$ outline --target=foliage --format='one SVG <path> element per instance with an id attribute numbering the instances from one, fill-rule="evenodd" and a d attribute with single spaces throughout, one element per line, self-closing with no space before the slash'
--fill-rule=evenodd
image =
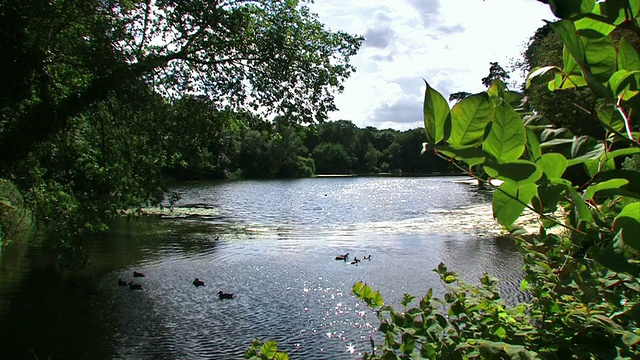
<path id="1" fill-rule="evenodd" d="M 12 238 L 16 233 L 18 231 L 30 222 L 30 215 L 25 206 L 24 200 L 15 185 L 8 181 L 0 179 L 0 255 L 2 252 L 2 247 L 12 240 Z"/>
<path id="2" fill-rule="evenodd" d="M 263 343 L 257 339 L 252 342 L 245 354 L 245 359 L 258 360 L 288 360 L 289 358 L 287 353 L 277 351 L 277 342 L 272 340 Z"/>
<path id="3" fill-rule="evenodd" d="M 241 132 L 254 124 L 246 113 L 259 111 L 279 115 L 293 122 L 315 122 L 325 120 L 328 112 L 335 109 L 334 93 L 342 91 L 342 83 L 355 70 L 349 61 L 359 48 L 362 38 L 326 29 L 304 3 L 297 1 L 133 1 L 125 0 L 89 2 L 9 0 L 0 2 L 0 83 L 0 177 L 16 185 L 38 221 L 62 244 L 72 243 L 71 236 L 104 229 L 104 220 L 128 208 L 158 202 L 163 195 L 162 170 L 185 177 L 223 177 L 230 171 L 231 162 L 238 157 Z M 309 174 L 310 164 L 296 152 L 279 159 L 287 174 Z"/>
<path id="4" fill-rule="evenodd" d="M 490 62 L 489 72 L 488 76 L 482 79 L 482 84 L 487 88 L 497 80 L 501 80 L 504 84 L 510 77 L 507 71 L 502 68 L 498 62 Z"/>
<path id="5" fill-rule="evenodd" d="M 405 294 L 402 312 L 383 304 L 381 294 L 360 283 L 354 286 L 353 293 L 377 311 L 385 343 L 364 357 L 374 359 L 417 358 L 486 358 L 490 359 L 521 358 L 563 359 L 568 358 L 637 358 L 640 354 L 640 209 L 640 173 L 630 165 L 620 168 L 623 159 L 640 154 L 637 113 L 640 99 L 640 54 L 624 37 L 615 43 L 611 36 L 616 27 L 632 27 L 639 31 L 640 1 L 598 1 L 569 2 L 548 1 L 559 20 L 549 25 L 565 46 L 562 66 L 553 65 L 532 70 L 526 83 L 530 86 L 547 75 L 546 87 L 554 91 L 588 87 L 598 99 L 597 118 L 605 134 L 601 139 L 584 136 L 567 136 L 567 131 L 551 127 L 522 102 L 523 95 L 507 90 L 500 79 L 493 80 L 486 92 L 465 97 L 451 109 L 441 95 L 427 83 L 424 106 L 425 130 L 429 148 L 461 167 L 481 166 L 488 176 L 504 181 L 493 194 L 493 213 L 498 222 L 517 235 L 519 229 L 514 224 L 526 207 L 539 215 L 541 224 L 540 236 L 519 237 L 525 263 L 521 290 L 527 292 L 532 300 L 513 306 L 506 305 L 496 288 L 497 280 L 485 274 L 478 286 L 465 284 L 442 264 L 436 270 L 446 289 L 443 299 L 435 298 L 431 289 L 413 308 L 409 306 L 415 297 Z M 587 176 L 586 181 L 574 185 L 565 178 L 572 167 L 582 168 Z"/>

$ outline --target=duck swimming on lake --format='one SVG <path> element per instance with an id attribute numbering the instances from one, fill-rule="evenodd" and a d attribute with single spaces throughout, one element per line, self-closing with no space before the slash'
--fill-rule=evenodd
<path id="1" fill-rule="evenodd" d="M 371 260 L 371 255 L 367 255 L 369 256 L 365 256 L 361 259 L 366 260 Z"/>
<path id="2" fill-rule="evenodd" d="M 352 260 L 351 264 L 354 265 L 360 262 L 360 261 L 361 260 L 356 257 L 354 257 L 353 262 Z"/>
<path id="3" fill-rule="evenodd" d="M 347 259 L 349 255 L 348 251 L 347 253 L 343 254 L 344 255 L 339 255 L 335 257 L 335 260 L 347 260 Z"/>
<path id="4" fill-rule="evenodd" d="M 219 299 L 232 299 L 234 298 L 234 294 L 230 293 L 224 293 L 223 291 L 219 291 L 218 293 Z"/>
<path id="5" fill-rule="evenodd" d="M 193 285 L 196 287 L 202 286 L 206 286 L 205 285 L 204 281 L 202 281 L 197 278 L 195 278 L 194 282 L 193 280 Z"/>
<path id="6" fill-rule="evenodd" d="M 130 282 L 129 285 L 130 290 L 141 290 L 143 289 L 141 284 L 137 284 L 133 283 Z"/>
<path id="7" fill-rule="evenodd" d="M 133 277 L 144 277 L 146 276 L 142 273 L 135 271 L 133 273 Z"/>
<path id="8" fill-rule="evenodd" d="M 127 286 L 129 283 L 121 279 L 118 279 L 118 285 L 121 286 Z"/>

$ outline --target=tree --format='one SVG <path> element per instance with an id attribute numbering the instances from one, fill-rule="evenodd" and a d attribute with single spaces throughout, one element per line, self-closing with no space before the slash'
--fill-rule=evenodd
<path id="1" fill-rule="evenodd" d="M 482 84 L 488 88 L 496 80 L 500 80 L 506 84 L 506 80 L 510 78 L 509 74 L 496 62 L 490 62 L 490 67 L 488 76 L 482 79 Z"/>
<path id="2" fill-rule="evenodd" d="M 236 113 L 259 110 L 303 122 L 323 121 L 328 111 L 335 110 L 333 93 L 342 91 L 342 82 L 355 70 L 349 61 L 359 48 L 362 38 L 325 29 L 305 5 L 293 0 L 172 1 L 68 1 L 8 0 L 0 3 L 0 80 L 4 85 L 0 91 L 0 177 L 11 180 L 25 193 L 39 192 L 27 199 L 57 203 L 51 198 L 63 193 L 68 209 L 92 208 L 87 214 L 105 216 L 104 209 L 117 210 L 157 200 L 162 194 L 158 171 L 181 159 L 169 146 L 169 138 L 178 134 L 191 163 L 212 164 L 211 171 L 218 171 L 214 153 L 222 144 L 202 139 L 220 135 L 226 120 L 215 115 L 228 110 Z M 212 109 L 211 118 L 199 113 L 192 118 L 176 119 L 169 111 L 185 93 L 206 98 L 206 106 Z M 112 181 L 114 170 L 121 178 L 121 186 L 109 197 L 84 195 L 105 192 L 104 187 Z M 60 222 L 71 225 L 74 233 L 83 228 L 84 220 Z M 60 213 L 55 206 L 43 206 L 40 212 Z M 169 133 L 189 121 L 192 129 Z M 189 136 L 199 136 L 198 145 L 189 140 Z M 81 186 L 74 180 L 93 179 Z M 90 161 L 73 161 L 73 155 Z"/>

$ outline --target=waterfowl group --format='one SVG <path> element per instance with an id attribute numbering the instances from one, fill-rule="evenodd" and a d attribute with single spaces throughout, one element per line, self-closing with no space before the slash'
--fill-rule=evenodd
<path id="1" fill-rule="evenodd" d="M 128 286 L 130 290 L 143 290 L 143 286 L 139 283 L 135 283 L 130 281 L 128 282 L 120 278 L 118 280 L 118 286 Z M 232 293 L 225 293 L 224 291 L 220 291 L 216 294 L 218 294 L 219 299 L 232 299 L 236 296 Z M 196 288 L 198 287 L 205 286 L 205 282 L 196 277 L 192 283 Z M 137 278 L 146 277 L 145 275 L 137 271 L 133 271 L 133 277 Z"/>
<path id="2" fill-rule="evenodd" d="M 364 256 L 360 259 L 356 257 L 354 257 L 352 261 L 349 263 L 352 265 L 356 265 L 362 261 L 360 260 L 371 260 L 371 256 L 370 254 L 366 256 Z M 347 261 L 349 257 L 349 253 L 347 251 L 347 253 L 340 255 L 339 255 L 335 257 L 336 260 L 340 260 Z"/>

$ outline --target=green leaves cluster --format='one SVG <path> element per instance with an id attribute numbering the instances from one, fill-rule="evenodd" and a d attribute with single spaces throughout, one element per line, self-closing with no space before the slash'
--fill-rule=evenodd
<path id="1" fill-rule="evenodd" d="M 289 358 L 288 354 L 284 352 L 277 352 L 277 342 L 272 340 L 267 341 L 263 343 L 259 340 L 255 339 L 249 347 L 245 353 L 244 359 L 255 360 L 288 360 Z"/>
<path id="2" fill-rule="evenodd" d="M 563 66 L 551 66 L 531 69 L 526 85 L 545 80 L 550 91 L 568 91 L 579 88 L 589 89 L 596 100 L 597 116 L 606 135 L 600 139 L 584 136 L 573 136 L 565 129 L 557 129 L 542 120 L 520 94 L 507 90 L 501 80 L 495 80 L 486 92 L 465 97 L 450 108 L 442 95 L 427 83 L 424 104 L 425 130 L 429 148 L 471 174 L 478 167 L 491 179 L 502 180 L 493 195 L 493 213 L 498 222 L 515 233 L 515 223 L 526 207 L 540 216 L 540 235 L 519 238 L 525 263 L 525 276 L 520 287 L 532 300 L 513 306 L 507 306 L 496 289 L 497 280 L 485 274 L 478 286 L 465 284 L 442 264 L 436 270 L 446 289 L 443 299 L 434 298 L 432 289 L 413 307 L 409 306 L 415 297 L 405 294 L 401 312 L 383 304 L 380 294 L 360 283 L 354 286 L 353 293 L 375 310 L 380 320 L 385 343 L 364 358 L 377 359 L 428 358 L 432 359 L 579 358 L 637 358 L 640 354 L 640 194 L 640 173 L 635 169 L 621 167 L 623 160 L 640 153 L 638 116 L 640 112 L 640 54 L 624 37 L 614 39 L 611 35 L 616 28 L 627 27 L 640 34 L 640 1 L 549 1 L 552 9 L 560 20 L 550 24 L 564 44 Z M 550 232 L 558 227 L 565 230 L 558 235 Z"/>

